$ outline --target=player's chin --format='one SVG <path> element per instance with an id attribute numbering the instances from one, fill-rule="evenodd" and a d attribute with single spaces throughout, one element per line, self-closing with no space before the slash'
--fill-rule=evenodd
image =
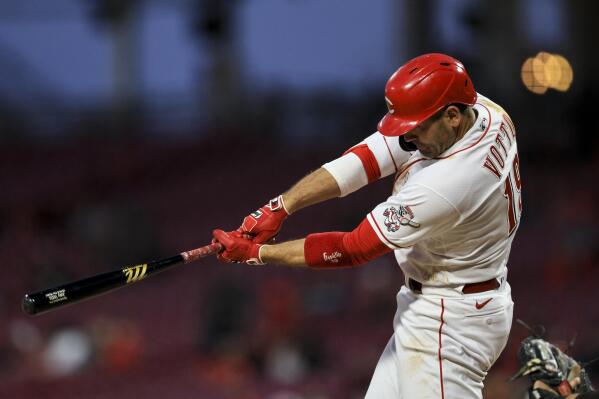
<path id="1" fill-rule="evenodd" d="M 440 154 L 440 152 L 433 148 L 427 147 L 423 147 L 419 148 L 419 150 L 422 155 L 428 158 L 434 158 Z"/>

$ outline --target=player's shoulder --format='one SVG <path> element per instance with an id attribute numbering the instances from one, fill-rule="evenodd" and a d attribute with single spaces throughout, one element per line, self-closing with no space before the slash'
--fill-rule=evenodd
<path id="1" fill-rule="evenodd" d="M 503 107 L 489 98 L 479 93 L 477 93 L 477 100 L 475 106 L 481 106 L 487 108 L 490 112 L 494 114 L 498 114 L 507 113 Z"/>
<path id="2" fill-rule="evenodd" d="M 451 157 L 451 158 L 440 160 L 424 160 L 421 168 L 417 168 L 407 171 L 405 184 L 401 190 L 414 192 L 421 191 L 427 196 L 432 195 L 442 198 L 453 206 L 457 208 L 462 201 L 464 191 L 471 192 L 476 184 L 477 177 L 467 171 L 467 170 L 457 158 Z"/>
<path id="3" fill-rule="evenodd" d="M 443 198 L 458 208 L 468 204 L 473 193 L 479 193 L 497 182 L 484 168 L 484 157 L 486 152 L 480 143 L 467 150 L 457 153 L 442 159 L 427 160 L 423 161 L 422 167 L 408 171 L 407 185 L 411 185 L 423 187 Z"/>
<path id="4" fill-rule="evenodd" d="M 484 96 L 479 94 L 475 108 L 477 115 L 474 125 L 464 138 L 450 148 L 437 159 L 425 159 L 418 153 L 414 154 L 412 161 L 408 162 L 409 166 L 402 175 L 403 180 L 406 184 L 423 187 L 444 198 L 454 205 L 459 208 L 470 203 L 473 193 L 485 192 L 490 187 L 497 183 L 496 178 L 485 169 L 484 164 L 490 148 L 496 142 L 497 134 L 509 134 L 509 140 L 513 140 L 515 147 L 515 130 L 507 112 L 501 106 Z"/>
<path id="5" fill-rule="evenodd" d="M 489 98 L 477 92 L 477 101 L 474 107 L 477 112 L 483 114 L 483 118 L 488 118 L 487 123 L 489 123 L 491 129 L 497 128 L 502 123 L 510 123 L 513 127 L 513 123 L 507 111 L 500 105 Z"/>

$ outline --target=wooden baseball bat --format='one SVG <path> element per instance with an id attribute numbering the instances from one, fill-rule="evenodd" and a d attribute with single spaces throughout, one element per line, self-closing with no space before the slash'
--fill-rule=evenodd
<path id="1" fill-rule="evenodd" d="M 187 251 L 171 257 L 146 263 L 99 274 L 41 291 L 25 295 L 22 301 L 22 310 L 29 315 L 34 315 L 52 310 L 81 300 L 90 298 L 124 286 L 138 282 L 145 278 L 166 270 L 180 263 L 186 264 L 206 256 L 220 252 L 223 248 L 218 242 L 192 250 Z"/>

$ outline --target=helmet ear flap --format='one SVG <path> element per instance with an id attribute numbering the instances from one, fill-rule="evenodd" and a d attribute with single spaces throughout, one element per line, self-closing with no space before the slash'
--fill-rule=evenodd
<path id="1" fill-rule="evenodd" d="M 409 142 L 406 141 L 404 136 L 402 135 L 403 136 L 399 136 L 399 144 L 402 150 L 406 151 L 407 152 L 413 152 L 417 150 L 417 146 L 413 143 Z"/>

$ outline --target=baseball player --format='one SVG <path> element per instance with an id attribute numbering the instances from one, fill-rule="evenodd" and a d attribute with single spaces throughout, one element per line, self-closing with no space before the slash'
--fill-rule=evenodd
<path id="1" fill-rule="evenodd" d="M 386 83 L 385 98 L 389 112 L 379 123 L 378 131 L 347 151 L 343 155 L 303 178 L 289 190 L 245 218 L 237 231 L 214 230 L 213 237 L 225 247 L 218 257 L 221 261 L 326 268 L 357 266 L 392 251 L 405 276 L 405 282 L 397 296 L 397 311 L 393 322 L 394 332 L 379 360 L 366 395 L 367 399 L 404 398 L 481 398 L 484 378 L 506 344 L 511 325 L 513 304 L 506 274 L 511 244 L 518 227 L 522 210 L 519 162 L 514 125 L 505 111 L 492 101 L 477 93 L 462 63 L 444 54 L 426 54 L 411 60 L 397 70 Z M 353 231 L 310 234 L 304 239 L 269 245 L 287 217 L 305 207 L 336 197 L 344 197 L 372 181 L 394 175 L 392 195 L 376 206 Z"/>

